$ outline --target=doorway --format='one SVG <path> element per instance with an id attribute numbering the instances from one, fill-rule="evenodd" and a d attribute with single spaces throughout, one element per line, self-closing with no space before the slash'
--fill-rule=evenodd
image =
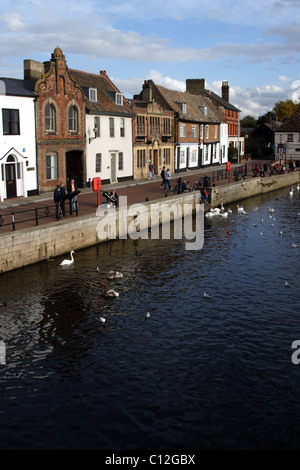
<path id="1" fill-rule="evenodd" d="M 16 165 L 14 157 L 10 154 L 7 159 L 7 163 L 5 165 L 5 170 L 6 190 L 7 198 L 12 198 L 17 197 L 17 193 L 16 174 Z"/>
<path id="2" fill-rule="evenodd" d="M 82 155 L 82 151 L 70 151 L 66 152 L 66 177 L 68 182 L 72 177 L 75 181 L 77 185 L 77 187 L 83 187 L 83 170 Z"/>

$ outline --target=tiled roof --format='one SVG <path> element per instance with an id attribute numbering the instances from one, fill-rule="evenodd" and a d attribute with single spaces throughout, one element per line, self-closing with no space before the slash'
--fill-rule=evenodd
<path id="1" fill-rule="evenodd" d="M 0 77 L 0 81 L 4 83 L 5 87 L 5 95 L 9 96 L 18 96 L 31 97 L 35 97 L 34 89 L 35 81 L 30 80 L 26 80 L 16 79 L 12 78 Z M 4 91 L 2 85 L 1 87 L 1 93 Z"/>
<path id="2" fill-rule="evenodd" d="M 209 123 L 207 122 L 219 123 L 220 119 L 212 110 L 204 98 L 200 95 L 193 95 L 189 93 L 185 92 L 181 92 L 176 90 L 171 90 L 161 86 L 155 85 L 163 97 L 172 108 L 175 112 L 179 114 L 181 120 L 196 122 L 202 122 Z M 183 113 L 182 107 L 182 103 L 186 103 L 186 113 Z M 205 115 L 203 107 L 207 107 L 207 115 Z"/>
<path id="3" fill-rule="evenodd" d="M 123 105 L 117 105 L 114 100 L 115 93 L 121 93 L 108 77 L 105 72 L 102 72 L 98 75 L 76 70 L 70 69 L 69 70 L 70 75 L 82 89 L 87 99 L 87 109 L 90 113 L 123 114 L 132 115 L 132 111 L 125 97 L 123 97 Z M 93 88 L 97 89 L 97 102 L 89 101 L 89 89 Z"/>
<path id="4" fill-rule="evenodd" d="M 205 90 L 205 94 L 215 100 L 219 104 L 225 108 L 233 111 L 240 112 L 240 110 L 230 103 L 221 97 L 210 90 Z"/>
<path id="5" fill-rule="evenodd" d="M 282 124 L 277 130 L 279 132 L 300 132 L 300 105 L 299 105 L 295 112 L 285 121 Z"/>

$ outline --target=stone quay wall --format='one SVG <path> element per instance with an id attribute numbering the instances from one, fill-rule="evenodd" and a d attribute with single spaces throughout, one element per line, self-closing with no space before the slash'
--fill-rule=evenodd
<path id="1" fill-rule="evenodd" d="M 63 220 L 59 222 L 54 222 L 43 226 L 11 232 L 0 236 L 0 273 L 4 273 L 52 258 L 58 257 L 67 254 L 72 250 L 83 249 L 107 241 L 97 238 L 97 226 L 100 218 L 95 215 L 88 215 L 69 220 Z M 207 211 L 211 205 L 215 207 L 222 203 L 227 204 L 286 187 L 299 184 L 299 172 L 282 175 L 262 178 L 255 178 L 239 182 L 229 183 L 225 185 L 210 188 L 211 198 L 211 204 L 204 206 Z M 166 197 L 150 202 L 145 202 L 139 205 L 147 208 L 150 204 L 159 203 L 169 204 L 167 206 L 189 204 L 194 210 L 199 200 L 199 191 Z M 127 224 L 131 223 L 134 218 L 128 211 L 127 218 Z M 118 230 L 114 235 L 119 238 Z M 149 223 L 149 214 L 145 215 Z M 170 212 L 170 219 L 175 215 Z"/>

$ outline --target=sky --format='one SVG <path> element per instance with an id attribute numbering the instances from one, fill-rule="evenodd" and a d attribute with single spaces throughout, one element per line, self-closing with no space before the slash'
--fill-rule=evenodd
<path id="1" fill-rule="evenodd" d="M 127 99 L 141 92 L 144 80 L 152 79 L 156 84 L 181 91 L 186 91 L 185 80 L 193 78 L 204 78 L 206 87 L 221 96 L 222 81 L 228 81 L 230 89 L 229 102 L 241 110 L 241 118 L 250 115 L 256 118 L 271 110 L 277 101 L 290 99 L 299 104 L 300 91 L 300 0 L 197 0 L 74 0 L 70 1 L 62 0 L 0 0 L 0 77 L 23 78 L 23 59 L 31 59 L 43 62 L 49 60 L 54 49 L 58 46 L 62 49 L 69 68 L 98 74 L 103 69 Z"/>

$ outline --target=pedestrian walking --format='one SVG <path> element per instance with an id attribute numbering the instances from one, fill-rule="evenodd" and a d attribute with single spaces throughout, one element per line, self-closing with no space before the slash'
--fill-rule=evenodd
<path id="1" fill-rule="evenodd" d="M 148 179 L 150 180 L 152 176 L 153 178 L 154 179 L 155 179 L 154 166 L 154 165 L 150 160 L 149 165 L 149 174 Z"/>
<path id="2" fill-rule="evenodd" d="M 165 186 L 165 191 L 167 191 L 167 185 L 169 189 L 169 190 L 173 190 L 172 189 L 170 181 L 171 177 L 170 169 L 168 168 L 165 173 L 165 181 L 164 188 Z"/>
<path id="3" fill-rule="evenodd" d="M 162 179 L 162 183 L 161 183 L 160 187 L 163 188 L 165 183 L 165 167 L 164 165 L 161 171 L 161 175 L 160 173 Z"/>

